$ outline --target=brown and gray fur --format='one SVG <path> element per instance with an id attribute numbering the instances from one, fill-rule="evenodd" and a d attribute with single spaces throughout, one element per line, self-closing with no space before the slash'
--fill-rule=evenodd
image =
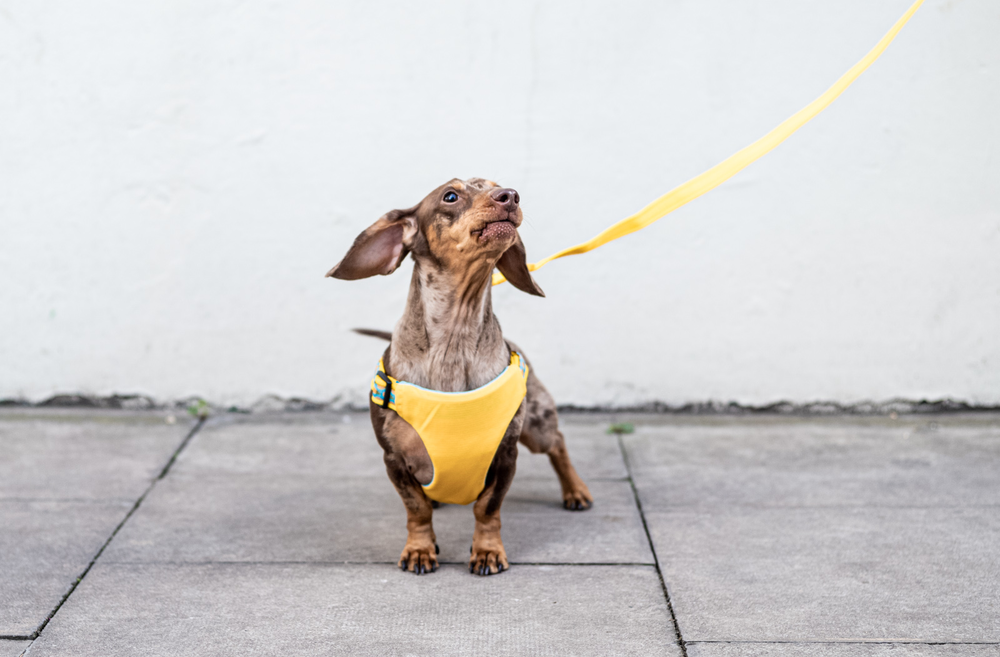
<path id="1" fill-rule="evenodd" d="M 504 338 L 491 304 L 491 275 L 496 267 L 514 287 L 533 295 L 544 296 L 527 267 L 524 247 L 517 230 L 523 219 L 517 192 L 486 180 L 475 178 L 463 181 L 455 179 L 437 188 L 411 209 L 389 211 L 358 237 L 346 255 L 326 276 L 350 280 L 393 273 L 409 253 L 413 255 L 414 265 L 406 307 L 392 334 L 368 330 L 358 332 L 392 340 L 383 357 L 388 375 L 423 387 L 448 392 L 460 392 L 478 388 L 494 379 L 509 365 L 511 349 L 524 353 Z M 510 568 L 500 535 L 500 506 L 515 474 L 518 440 L 533 453 L 547 453 L 560 481 L 565 509 L 585 510 L 594 500 L 570 461 L 552 397 L 530 367 L 526 397 L 510 424 L 496 453 L 483 490 L 474 505 L 475 525 L 469 571 L 486 576 Z M 432 523 L 433 505 L 421 488 L 433 479 L 433 466 L 424 445 L 414 429 L 394 412 L 370 403 L 371 418 L 377 440 L 382 447 L 387 471 L 407 510 L 408 537 L 398 564 L 403 569 L 420 575 L 438 568 L 436 539 Z"/>

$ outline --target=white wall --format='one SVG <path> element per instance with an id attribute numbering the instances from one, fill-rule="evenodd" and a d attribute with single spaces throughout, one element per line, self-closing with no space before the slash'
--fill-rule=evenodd
<path id="1" fill-rule="evenodd" d="M 44 398 L 56 392 L 146 393 L 164 401 L 196 393 L 216 402 L 247 404 L 265 394 L 361 400 L 382 345 L 347 332 L 353 326 L 391 328 L 403 308 L 410 266 L 393 276 L 351 283 L 322 278 L 358 232 L 390 208 L 409 206 L 449 177 L 490 177 L 519 190 L 527 218 L 522 233 L 532 259 L 585 239 L 757 138 L 811 100 L 861 57 L 905 10 L 911 0 L 847 0 L 840 2 L 693 0 L 602 2 L 225 2 L 185 1 L 103 2 L 0 0 L 0 397 Z M 1000 4 L 992 0 L 928 0 L 880 61 L 825 113 L 730 182 L 643 232 L 585 256 L 554 262 L 536 276 L 549 297 L 535 299 L 504 286 L 493 301 L 507 334 L 521 343 L 560 403 L 603 404 L 717 399 L 744 402 L 950 397 L 979 403 L 1000 404 Z"/>

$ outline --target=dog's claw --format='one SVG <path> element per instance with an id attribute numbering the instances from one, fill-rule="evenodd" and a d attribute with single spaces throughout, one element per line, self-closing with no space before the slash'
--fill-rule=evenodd
<path id="1" fill-rule="evenodd" d="M 435 543 L 435 554 L 440 554 L 440 549 L 439 545 Z"/>
<path id="2" fill-rule="evenodd" d="M 506 563 L 506 556 L 501 546 L 499 549 L 491 548 L 480 549 L 479 551 L 475 551 L 473 556 L 470 560 L 470 572 L 479 576 L 489 576 L 501 573 L 510 568 Z"/>
<path id="3" fill-rule="evenodd" d="M 575 494 L 571 497 L 565 497 L 563 505 L 566 510 L 575 511 L 582 511 L 590 509 L 593 505 L 592 498 L 590 498 L 589 493 L 585 496 L 582 494 Z"/>
<path id="4" fill-rule="evenodd" d="M 437 571 L 438 564 L 435 553 L 430 546 L 434 544 L 429 544 L 425 546 L 408 546 L 403 552 L 398 563 L 401 570 L 411 572 L 416 575 L 422 575 Z"/>

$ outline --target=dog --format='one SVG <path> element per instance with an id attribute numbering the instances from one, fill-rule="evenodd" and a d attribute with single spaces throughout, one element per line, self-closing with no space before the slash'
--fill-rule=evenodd
<path id="1" fill-rule="evenodd" d="M 370 399 L 371 421 L 389 477 L 406 506 L 408 535 L 397 566 L 418 575 L 438 570 L 438 548 L 431 520 L 435 502 L 426 492 L 436 479 L 435 462 L 416 428 L 388 405 L 403 381 L 413 389 L 455 393 L 482 390 L 503 378 L 509 390 L 522 384 L 522 401 L 510 396 L 507 403 L 514 411 L 501 436 L 486 472 L 473 507 L 475 521 L 469 571 L 482 576 L 497 574 L 510 568 L 501 537 L 500 508 L 515 474 L 518 441 L 533 453 L 547 453 L 560 482 L 564 508 L 575 511 L 591 508 L 594 498 L 570 461 L 553 399 L 517 346 L 504 338 L 491 304 L 492 273 L 496 267 L 513 287 L 532 295 L 545 296 L 527 268 L 524 245 L 517 231 L 524 220 L 517 191 L 480 178 L 466 180 L 453 179 L 431 192 L 413 208 L 389 211 L 358 236 L 342 260 L 328 272 L 326 276 L 350 281 L 394 272 L 409 253 L 414 265 L 405 311 L 392 333 L 360 329 L 361 333 L 389 339 Z"/>

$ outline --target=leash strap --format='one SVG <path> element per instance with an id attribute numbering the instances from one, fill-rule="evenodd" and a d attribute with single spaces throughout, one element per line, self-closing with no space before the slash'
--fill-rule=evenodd
<path id="1" fill-rule="evenodd" d="M 551 261 L 564 257 L 588 252 L 614 240 L 642 229 L 691 201 L 712 190 L 773 149 L 827 107 L 849 87 L 865 70 L 875 62 L 921 5 L 924 0 L 916 0 L 906 12 L 868 53 L 819 97 L 758 140 L 696 177 L 680 185 L 654 201 L 637 213 L 613 225 L 588 241 L 558 252 L 528 266 L 529 271 L 535 271 Z M 507 279 L 499 272 L 494 272 L 492 283 L 498 285 Z"/>

